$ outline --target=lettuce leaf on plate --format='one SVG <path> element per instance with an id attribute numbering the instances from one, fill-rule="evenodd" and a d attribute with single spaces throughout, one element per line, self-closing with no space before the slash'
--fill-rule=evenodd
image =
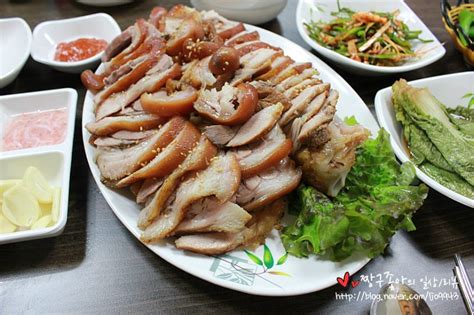
<path id="1" fill-rule="evenodd" d="M 415 178 L 415 171 L 412 163 L 398 164 L 390 146 L 388 133 L 381 128 L 376 139 L 369 139 L 358 149 L 356 161 L 346 180 L 346 185 L 336 198 L 331 199 L 310 186 L 301 185 L 293 195 L 290 206 L 293 211 L 300 209 L 298 216 L 293 224 L 284 228 L 281 237 L 286 250 L 291 254 L 300 257 L 306 257 L 312 254 L 323 255 L 332 260 L 337 261 L 343 260 L 356 252 L 363 252 L 371 258 L 381 254 L 396 231 L 402 228 L 409 231 L 414 230 L 415 226 L 411 220 L 413 213 L 420 208 L 428 192 L 428 188 L 423 184 L 416 186 L 411 185 Z"/>

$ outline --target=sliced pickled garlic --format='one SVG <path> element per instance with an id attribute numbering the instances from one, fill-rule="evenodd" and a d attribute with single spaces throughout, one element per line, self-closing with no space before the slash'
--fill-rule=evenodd
<path id="1" fill-rule="evenodd" d="M 24 174 L 23 181 L 24 186 L 33 194 L 40 203 L 51 203 L 52 201 L 53 190 L 52 188 L 38 169 L 34 167 L 28 167 Z"/>
<path id="2" fill-rule="evenodd" d="M 53 196 L 51 212 L 52 220 L 53 222 L 57 222 L 59 218 L 60 205 L 61 197 L 61 188 L 57 187 L 54 187 L 53 190 Z"/>
<path id="3" fill-rule="evenodd" d="M 40 208 L 41 210 L 40 217 L 51 214 L 52 212 L 52 203 L 39 203 Z"/>
<path id="4" fill-rule="evenodd" d="M 3 193 L 9 189 L 16 185 L 21 184 L 21 180 L 13 179 L 9 180 L 0 180 L 0 203 L 2 202 L 3 198 Z"/>
<path id="5" fill-rule="evenodd" d="M 0 213 L 0 234 L 9 233 L 14 232 L 17 228 L 17 226 L 16 226 L 12 223 L 4 216 Z"/>
<path id="6" fill-rule="evenodd" d="M 31 226 L 31 230 L 39 229 L 47 227 L 53 222 L 52 220 L 52 216 L 50 215 L 45 215 L 39 219 Z"/>
<path id="7" fill-rule="evenodd" d="M 23 227 L 28 227 L 38 220 L 41 210 L 39 204 L 34 195 L 21 185 L 17 185 L 6 191 L 3 196 L 2 211 L 4 216 L 15 225 Z"/>

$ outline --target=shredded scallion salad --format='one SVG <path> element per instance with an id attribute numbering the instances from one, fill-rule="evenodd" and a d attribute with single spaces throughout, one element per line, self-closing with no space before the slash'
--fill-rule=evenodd
<path id="1" fill-rule="evenodd" d="M 335 51 L 340 54 L 360 62 L 378 66 L 396 66 L 411 58 L 419 56 L 421 52 L 415 52 L 412 47 L 410 41 L 417 40 L 424 43 L 431 42 L 431 40 L 424 40 L 419 37 L 422 31 L 418 30 L 410 30 L 404 22 L 397 18 L 399 14 L 398 10 L 391 13 L 381 12 L 356 12 L 344 7 L 340 7 L 338 2 L 338 11 L 330 12 L 334 19 L 328 22 L 320 21 L 313 21 L 305 24 L 310 37 L 323 46 Z"/>

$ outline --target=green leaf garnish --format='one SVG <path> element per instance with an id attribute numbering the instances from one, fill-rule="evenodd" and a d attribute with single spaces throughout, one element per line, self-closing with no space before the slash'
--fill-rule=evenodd
<path id="1" fill-rule="evenodd" d="M 274 260 L 272 254 L 270 250 L 266 244 L 264 244 L 264 257 L 263 255 L 265 265 L 268 269 L 272 268 L 274 264 Z"/>
<path id="2" fill-rule="evenodd" d="M 263 266 L 263 264 L 262 260 L 252 253 L 246 250 L 243 251 L 247 254 L 247 255 L 254 263 L 258 265 Z"/>
<path id="3" fill-rule="evenodd" d="M 288 257 L 288 252 L 287 252 L 279 258 L 277 262 L 277 265 L 281 265 L 285 263 Z"/>

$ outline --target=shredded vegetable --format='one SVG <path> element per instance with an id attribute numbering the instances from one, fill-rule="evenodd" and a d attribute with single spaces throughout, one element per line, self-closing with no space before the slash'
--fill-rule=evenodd
<path id="1" fill-rule="evenodd" d="M 337 11 L 330 13 L 335 18 L 329 22 L 319 21 L 313 21 L 304 24 L 311 38 L 323 46 L 351 59 L 368 64 L 380 66 L 396 66 L 411 58 L 419 56 L 422 53 L 414 51 L 410 41 L 417 40 L 424 43 L 432 41 L 419 38 L 421 30 L 410 30 L 408 26 L 398 18 L 399 10 L 391 13 L 379 12 L 355 12 L 348 8 L 344 8 L 339 7 Z"/>

